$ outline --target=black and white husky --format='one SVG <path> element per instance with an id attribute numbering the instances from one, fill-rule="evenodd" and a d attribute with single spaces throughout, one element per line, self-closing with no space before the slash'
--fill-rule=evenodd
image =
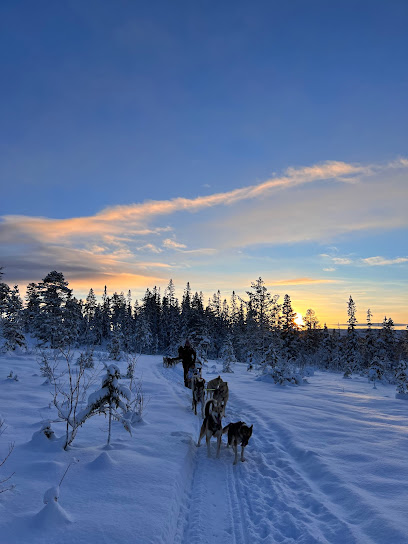
<path id="1" fill-rule="evenodd" d="M 213 436 L 217 438 L 217 456 L 219 458 L 223 428 L 222 427 L 222 407 L 214 402 L 214 400 L 210 399 L 205 403 L 205 413 L 203 422 L 201 427 L 200 434 L 197 445 L 198 448 L 204 435 L 206 437 L 207 451 L 208 458 L 210 456 L 210 441 Z"/>
<path id="2" fill-rule="evenodd" d="M 201 402 L 201 410 L 202 418 L 204 418 L 205 393 L 205 379 L 198 376 L 193 378 L 192 383 L 192 408 L 194 411 L 195 415 L 197 415 L 197 404 Z"/>
<path id="3" fill-rule="evenodd" d="M 233 465 L 237 464 L 238 458 L 238 445 L 241 445 L 241 462 L 245 461 L 244 454 L 244 449 L 248 444 L 248 442 L 252 434 L 253 426 L 248 427 L 244 422 L 240 421 L 235 423 L 231 423 L 224 427 L 222 432 L 223 434 L 228 433 L 228 446 L 232 445 L 234 450 L 235 456 Z"/>

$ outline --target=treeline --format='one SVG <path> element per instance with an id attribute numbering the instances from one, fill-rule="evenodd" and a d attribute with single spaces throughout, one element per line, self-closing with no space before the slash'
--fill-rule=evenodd
<path id="1" fill-rule="evenodd" d="M 393 372 L 402 360 L 408 360 L 408 331 L 395 332 L 392 318 L 384 318 L 382 329 L 372 329 L 371 312 L 367 310 L 367 327 L 361 331 L 357 331 L 356 308 L 351 296 L 348 302 L 348 328 L 346 332 L 321 326 L 313 310 L 309 308 L 303 318 L 305 325 L 300 328 L 295 322 L 296 314 L 293 310 L 290 297 L 286 295 L 280 305 L 278 295 L 270 294 L 261 278 L 252 283 L 243 300 L 233 292 L 229 300 L 222 299 L 219 290 L 205 303 L 202 293 L 192 292 L 188 283 L 180 301 L 176 298 L 174 285 L 171 279 L 162 296 L 159 288 L 147 289 L 142 300 L 132 301 L 131 293 L 115 293 L 109 296 L 106 287 L 100 303 L 91 288 L 85 301 L 76 299 L 62 273 L 52 270 L 41 282 L 28 284 L 24 305 L 17 286 L 12 287 L 0 282 L 0 312 L 4 350 L 13 350 L 26 344 L 25 336 L 29 334 L 36 338 L 39 346 L 55 348 L 70 346 L 107 346 L 112 359 L 120 359 L 121 353 L 176 354 L 178 346 L 188 337 L 202 358 L 221 358 L 273 367 L 280 362 L 291 362 L 302 368 L 307 364 L 321 368 L 344 371 L 346 376 L 354 372 L 367 370 L 375 363 L 385 371 Z"/>

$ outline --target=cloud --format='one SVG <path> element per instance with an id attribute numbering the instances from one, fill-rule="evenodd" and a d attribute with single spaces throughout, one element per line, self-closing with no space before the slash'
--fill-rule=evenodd
<path id="1" fill-rule="evenodd" d="M 339 283 L 339 280 L 323 279 L 317 279 L 305 277 L 301 277 L 303 278 L 288 279 L 275 281 L 271 282 L 271 285 L 295 285 L 316 284 L 320 284 Z"/>
<path id="2" fill-rule="evenodd" d="M 332 267 L 327 267 L 329 268 L 324 268 L 323 271 L 328 272 L 332 272 L 336 271 L 336 268 Z"/>
<path id="3" fill-rule="evenodd" d="M 169 226 L 150 229 L 145 224 L 154 217 L 171 214 L 182 211 L 194 212 L 203 209 L 221 205 L 230 205 L 243 201 L 262 197 L 269 194 L 273 190 L 307 184 L 317 181 L 335 179 L 348 182 L 358 180 L 360 175 L 370 175 L 374 172 L 380 170 L 379 166 L 366 166 L 349 164 L 339 161 L 327 161 L 313 166 L 297 168 L 291 167 L 286 170 L 286 175 L 273 178 L 258 184 L 245 187 L 226 192 L 190 199 L 180 197 L 169 200 L 147 201 L 140 204 L 124 205 L 109 207 L 93 216 L 64 219 L 54 219 L 13 215 L 6 215 L 2 216 L 3 225 L 18 232 L 29 232 L 33 234 L 45 236 L 50 241 L 54 240 L 95 235 L 114 235 L 122 232 L 126 228 L 130 234 L 144 236 L 151 234 L 158 234 L 169 229 Z M 396 163 L 394 162 L 392 168 L 396 168 L 395 163 L 402 167 L 407 167 L 403 159 Z"/>
<path id="4" fill-rule="evenodd" d="M 361 259 L 361 262 L 370 266 L 382 266 L 398 264 L 408 262 L 408 258 L 406 257 L 397 258 L 391 259 L 387 259 L 380 256 L 374 256 L 376 257 L 372 257 Z"/>
<path id="5" fill-rule="evenodd" d="M 408 160 L 399 159 L 388 164 L 372 165 L 349 164 L 341 161 L 328 161 L 307 167 L 289 168 L 280 176 L 275 176 L 258 184 L 189 199 L 181 197 L 169 200 L 148 201 L 124 206 L 111 206 L 92 216 L 63 219 L 6 215 L 0 219 L 0 241 L 3 258 L 2 263 L 15 279 L 39 280 L 51 269 L 58 269 L 70 274 L 70 278 L 84 282 L 93 278 L 128 277 L 137 282 L 142 278 L 149 283 L 168 279 L 169 272 L 199 265 L 201 271 L 210 264 L 223 270 L 228 275 L 232 249 L 258 245 L 290 244 L 314 240 L 331 242 L 337 236 L 364 230 L 403 228 L 408 225 L 406 210 L 406 172 Z M 344 256 L 322 254 L 336 265 L 351 264 L 351 258 Z M 299 284 L 334 281 L 300 277 L 285 284 Z M 183 263 L 173 264 L 175 252 L 183 256 Z M 379 256 L 366 261 L 366 266 L 379 264 Z M 143 253 L 149 254 L 149 259 L 143 259 Z M 239 269 L 239 258 L 233 264 Z"/>
<path id="6" fill-rule="evenodd" d="M 342 257 L 332 257 L 331 259 L 333 262 L 334 263 L 338 265 L 347 265 L 352 264 L 352 260 L 350 258 Z"/>
<path id="7" fill-rule="evenodd" d="M 176 249 L 184 249 L 188 247 L 184 244 L 179 243 L 174 240 L 170 239 L 167 239 L 163 240 L 163 246 L 167 248 Z"/>
<path id="8" fill-rule="evenodd" d="M 135 248 L 139 251 L 149 251 L 155 253 L 161 253 L 162 251 L 162 249 L 158 247 L 151 243 L 149 243 L 142 246 Z"/>

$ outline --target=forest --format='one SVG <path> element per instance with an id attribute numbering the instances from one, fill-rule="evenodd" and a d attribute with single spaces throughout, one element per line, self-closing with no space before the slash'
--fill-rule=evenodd
<path id="1" fill-rule="evenodd" d="M 370 379 L 397 383 L 400 394 L 407 392 L 408 330 L 397 331 L 391 318 L 384 317 L 381 328 L 373 328 L 371 310 L 367 310 L 365 328 L 357 327 L 356 306 L 351 296 L 344 304 L 348 314 L 347 329 L 328 329 L 325 323 L 322 327 L 313 309 L 308 309 L 303 317 L 304 326 L 296 324 L 290 296 L 286 294 L 281 304 L 278 295 L 271 295 L 261 277 L 252 283 L 245 300 L 232 292 L 230 300 L 222 299 L 219 290 L 205 305 L 203 294 L 192 291 L 188 282 L 180 303 L 176 296 L 172 279 L 162 295 L 157 287 L 147 289 L 141 301 L 132 301 L 131 293 L 116 292 L 109 297 L 106 286 L 100 303 L 91 287 L 85 301 L 77 300 L 62 272 L 52 271 L 41 282 L 28 284 L 24 304 L 17 285 L 11 288 L 5 283 L 0 283 L 0 313 L 4 352 L 25 348 L 27 335 L 34 338 L 39 348 L 84 348 L 83 360 L 92 359 L 92 351 L 97 346 L 105 346 L 112 360 L 119 360 L 126 353 L 176 355 L 178 346 L 187 338 L 193 343 L 201 360 L 222 359 L 228 367 L 237 360 L 271 375 L 277 383 L 286 380 L 297 382 L 307 367 L 343 372 L 346 378 L 355 373 L 367 374 Z"/>

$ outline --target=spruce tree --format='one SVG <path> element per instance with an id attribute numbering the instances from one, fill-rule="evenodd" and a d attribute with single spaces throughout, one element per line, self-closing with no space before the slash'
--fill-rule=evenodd
<path id="1" fill-rule="evenodd" d="M 358 336 L 356 330 L 357 319 L 356 318 L 356 306 L 351 296 L 350 297 L 348 303 L 348 326 L 345 350 L 345 368 L 344 377 L 347 378 L 351 377 L 352 373 L 358 370 L 360 365 L 360 358 L 358 340 Z"/>
<path id="2" fill-rule="evenodd" d="M 5 302 L 5 315 L 3 319 L 3 325 L 4 349 L 13 351 L 18 347 L 26 347 L 26 343 L 24 335 L 23 307 L 21 297 L 20 299 L 19 292 L 17 284 L 12 290 L 11 289 Z"/>
<path id="3" fill-rule="evenodd" d="M 51 348 L 58 348 L 66 345 L 66 332 L 64 322 L 64 312 L 67 299 L 73 293 L 68 287 L 68 283 L 61 272 L 52 271 L 45 277 L 39 285 L 39 292 L 41 303 L 41 310 L 36 335 L 42 345 L 49 342 Z"/>

